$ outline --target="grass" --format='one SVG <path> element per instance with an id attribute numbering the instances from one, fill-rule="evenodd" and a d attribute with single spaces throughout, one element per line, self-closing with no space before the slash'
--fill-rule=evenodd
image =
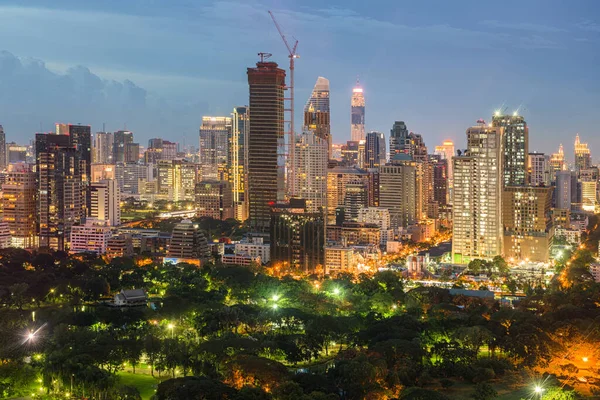
<path id="1" fill-rule="evenodd" d="M 128 372 L 122 371 L 118 373 L 121 383 L 124 385 L 132 386 L 138 389 L 143 400 L 150 400 L 151 396 L 155 394 L 156 387 L 160 381 L 158 379 L 146 374 L 135 374 Z"/>

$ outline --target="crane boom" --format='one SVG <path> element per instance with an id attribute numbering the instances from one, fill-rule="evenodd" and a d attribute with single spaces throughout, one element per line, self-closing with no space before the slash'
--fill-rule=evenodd
<path id="1" fill-rule="evenodd" d="M 272 19 L 284 43 L 287 48 L 290 55 L 290 56 L 294 56 L 298 42 L 297 39 L 293 49 L 290 46 L 283 32 L 274 15 L 271 11 L 268 11 L 268 12 Z"/>

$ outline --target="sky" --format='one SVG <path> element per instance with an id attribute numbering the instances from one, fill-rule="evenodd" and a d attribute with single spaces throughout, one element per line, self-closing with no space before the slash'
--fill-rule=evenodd
<path id="1" fill-rule="evenodd" d="M 330 79 L 333 142 L 343 143 L 350 137 L 350 96 L 358 75 L 366 94 L 366 129 L 384 132 L 387 136 L 394 120 L 404 120 L 411 131 L 422 134 L 430 150 L 445 139 L 453 139 L 459 148 L 465 145 L 465 130 L 480 118 L 489 120 L 496 109 L 520 110 L 530 125 L 530 151 L 554 152 L 562 142 L 570 159 L 576 132 L 591 146 L 594 161 L 600 158 L 600 136 L 597 121 L 600 98 L 600 2 L 595 0 L 505 0 L 501 2 L 474 0 L 369 1 L 263 0 L 102 0 L 32 0 L 22 1 L 0 0 L 0 120 L 10 141 L 24 142 L 37 131 L 50 131 L 55 122 L 91 124 L 94 131 L 124 129 L 132 130 L 137 141 L 146 146 L 148 138 L 161 137 L 197 145 L 202 115 L 228 115 L 234 106 L 248 104 L 247 69 L 255 64 L 258 52 L 270 52 L 281 67 L 288 68 L 287 52 L 267 12 L 273 11 L 289 39 L 297 37 L 299 58 L 296 62 L 296 129 L 300 131 L 301 111 L 318 76 Z"/>

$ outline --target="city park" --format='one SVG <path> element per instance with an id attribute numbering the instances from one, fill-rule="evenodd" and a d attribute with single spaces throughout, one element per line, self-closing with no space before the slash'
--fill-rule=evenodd
<path id="1" fill-rule="evenodd" d="M 274 274 L 269 268 L 213 265 L 158 265 L 147 257 L 104 259 L 89 254 L 33 253 L 14 248 L 0 250 L 0 397 L 38 399 L 325 399 L 572 399 L 600 396 L 600 284 L 595 283 L 589 272 L 600 234 L 595 216 L 581 248 L 567 250 L 555 260 L 555 276 L 550 280 L 522 281 L 509 276 L 506 263 L 499 259 L 470 263 L 474 275 L 486 271 L 490 281 L 470 281 L 467 274 L 442 278 L 450 289 L 413 282 L 394 269 L 356 275 L 345 273 L 332 276 Z M 108 304 L 115 292 L 142 287 L 148 295 L 147 307 L 115 307 Z M 522 293 L 511 302 L 478 294 L 494 285 L 507 293 Z M 389 262 L 398 262 L 411 251 L 407 249 Z M 453 294 L 452 289 L 473 289 Z M 428 244 L 414 244 L 422 251 Z"/>

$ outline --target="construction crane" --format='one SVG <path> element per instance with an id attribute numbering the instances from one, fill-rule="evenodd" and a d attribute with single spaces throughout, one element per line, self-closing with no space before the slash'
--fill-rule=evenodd
<path id="1" fill-rule="evenodd" d="M 288 151 L 290 164 L 289 166 L 288 181 L 289 193 L 292 197 L 295 195 L 294 166 L 294 144 L 295 140 L 294 129 L 294 117 L 295 113 L 294 98 L 294 71 L 295 59 L 300 57 L 296 52 L 298 41 L 294 38 L 295 42 L 293 47 L 290 46 L 283 32 L 274 15 L 271 11 L 268 11 L 289 53 L 290 64 L 289 68 L 290 72 L 290 84 L 285 88 L 290 90 L 290 97 L 286 100 L 290 100 L 290 108 L 285 110 L 290 112 L 290 126 L 288 136 L 289 134 L 289 149 Z"/>

